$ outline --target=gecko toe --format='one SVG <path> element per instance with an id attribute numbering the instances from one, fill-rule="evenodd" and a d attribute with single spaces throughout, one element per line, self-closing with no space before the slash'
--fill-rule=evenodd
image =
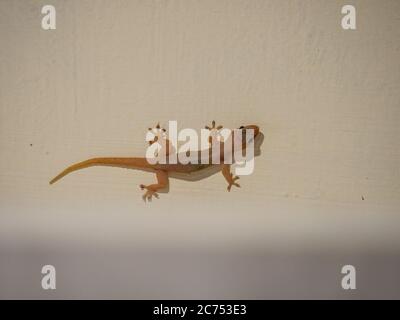
<path id="1" fill-rule="evenodd" d="M 239 188 L 241 187 L 238 183 L 232 182 L 231 184 L 230 182 L 227 188 L 228 192 L 230 192 L 233 185 L 234 186 L 235 186 Z"/>
<path id="2" fill-rule="evenodd" d="M 147 190 L 142 197 L 143 201 L 146 202 L 151 202 L 152 200 L 153 195 L 155 198 L 159 199 L 159 195 L 155 192 L 150 190 Z"/>

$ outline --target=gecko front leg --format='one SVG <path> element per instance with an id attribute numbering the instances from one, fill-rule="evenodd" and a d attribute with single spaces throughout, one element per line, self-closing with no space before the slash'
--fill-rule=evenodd
<path id="1" fill-rule="evenodd" d="M 238 183 L 234 182 L 240 178 L 238 176 L 234 176 L 230 171 L 230 164 L 225 164 L 223 165 L 222 166 L 222 173 L 229 185 L 228 184 L 227 190 L 230 192 L 232 185 L 237 186 L 235 187 L 240 187 L 240 185 Z"/>
<path id="2" fill-rule="evenodd" d="M 142 198 L 146 203 L 146 200 L 150 201 L 152 200 L 152 196 L 154 196 L 159 199 L 157 192 L 159 190 L 167 187 L 169 183 L 168 173 L 166 171 L 158 170 L 156 172 L 157 183 L 145 186 L 146 185 L 141 184 L 140 187 L 143 191 L 145 189 L 147 190 L 142 197 Z"/>
<path id="3" fill-rule="evenodd" d="M 167 156 L 172 153 L 176 153 L 176 151 L 172 144 L 167 137 L 166 130 L 167 129 L 162 128 L 158 122 L 157 125 L 153 128 L 148 128 L 148 132 L 149 131 L 155 136 L 151 139 L 153 140 L 148 141 L 150 146 L 151 145 L 156 142 L 159 144 L 160 148 L 157 152 L 156 156 L 161 155 L 159 156 L 163 155 Z"/>

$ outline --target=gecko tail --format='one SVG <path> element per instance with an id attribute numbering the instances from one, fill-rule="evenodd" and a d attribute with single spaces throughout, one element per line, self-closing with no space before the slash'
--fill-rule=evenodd
<path id="1" fill-rule="evenodd" d="M 59 180 L 68 174 L 74 171 L 75 171 L 93 166 L 98 165 L 98 161 L 95 161 L 98 159 L 88 159 L 90 160 L 83 161 L 70 166 L 64 170 L 50 181 L 49 184 L 52 184 Z"/>
<path id="2" fill-rule="evenodd" d="M 148 164 L 145 159 L 137 158 L 93 158 L 75 164 L 68 167 L 49 182 L 49 184 L 52 184 L 59 180 L 68 174 L 75 171 L 93 166 L 111 166 L 123 168 L 133 168 L 131 169 L 138 168 L 136 169 L 148 167 Z"/>

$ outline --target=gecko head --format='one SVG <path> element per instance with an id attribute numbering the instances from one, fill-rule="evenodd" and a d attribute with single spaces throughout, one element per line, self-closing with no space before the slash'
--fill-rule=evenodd
<path id="1" fill-rule="evenodd" d="M 254 138 L 255 138 L 259 135 L 260 131 L 259 127 L 256 125 L 248 125 L 244 126 L 241 126 L 238 128 L 242 130 L 242 135 L 244 139 L 246 136 L 246 130 L 253 130 L 254 134 Z"/>
<path id="2" fill-rule="evenodd" d="M 264 138 L 264 136 L 260 129 L 257 125 L 247 125 L 245 126 L 240 126 L 238 129 L 242 130 L 242 135 L 241 139 L 242 143 L 242 148 L 245 150 L 249 142 L 251 144 L 254 146 L 254 155 L 258 157 L 261 153 L 261 149 L 260 148 L 263 142 Z M 247 141 L 246 134 L 247 130 L 253 130 L 254 136 Z"/>

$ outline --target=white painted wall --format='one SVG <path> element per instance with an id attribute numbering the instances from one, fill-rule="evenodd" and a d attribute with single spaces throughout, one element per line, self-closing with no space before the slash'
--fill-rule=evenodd
<path id="1" fill-rule="evenodd" d="M 275 297 L 274 292 L 283 297 L 344 296 L 336 286 L 340 265 L 353 259 L 362 266 L 384 253 L 399 266 L 400 143 L 400 26 L 398 1 L 352 1 L 357 10 L 357 31 L 346 31 L 341 28 L 341 1 L 214 1 L 51 1 L 57 11 L 57 30 L 41 30 L 41 1 L 0 1 L 0 264 L 1 297 L 42 297 L 42 291 L 36 288 L 36 268 L 56 260 L 70 288 L 57 290 L 58 297 L 108 297 L 156 297 L 153 285 L 147 281 L 138 288 L 126 281 L 125 271 L 116 268 L 122 290 L 99 281 L 103 274 L 89 278 L 85 292 L 80 291 L 73 279 L 86 279 L 90 270 L 98 268 L 98 258 L 115 271 L 110 259 L 118 252 L 134 265 L 134 252 L 158 252 L 134 271 L 137 277 L 162 273 L 157 267 L 149 268 L 154 258 L 158 265 L 163 254 L 189 252 L 192 260 L 208 254 L 227 255 L 243 263 L 241 255 L 249 255 L 242 269 L 251 269 L 251 261 L 267 261 L 275 252 L 279 263 L 253 272 L 254 282 L 238 269 L 231 272 L 249 284 L 238 297 Z M 228 193 L 222 174 L 194 183 L 172 180 L 169 193 L 150 204 L 143 204 L 138 184 L 155 181 L 151 174 L 112 168 L 93 168 L 72 174 L 50 188 L 48 181 L 67 165 L 95 156 L 141 156 L 145 150 L 144 134 L 149 126 L 177 119 L 181 127 L 200 128 L 214 120 L 228 128 L 250 123 L 258 124 L 266 136 L 254 175 L 241 178 L 242 188 Z M 185 268 L 175 260 L 169 260 L 169 277 L 177 281 L 158 285 L 161 297 L 204 297 L 207 291 L 202 281 L 194 288 L 179 283 L 179 274 L 192 270 L 202 278 L 220 276 L 198 262 Z M 375 284 L 373 292 L 379 296 L 400 296 L 398 286 L 390 286 L 399 275 L 382 262 L 375 269 L 388 276 L 386 282 Z M 220 288 L 212 287 L 210 295 L 229 298 L 231 279 L 222 279 Z M 274 291 L 268 285 L 274 279 L 293 279 Z M 314 289 L 300 279 L 313 279 L 313 272 L 322 276 Z M 363 269 L 366 279 L 373 277 L 374 271 Z M 304 262 L 302 252 L 312 253 L 309 262 Z M 298 266 L 288 276 L 288 265 Z M 229 257 L 220 264 L 229 268 Z M 365 297 L 371 291 L 363 291 L 358 297 Z M 317 258 L 321 251 L 327 260 Z M 293 293 L 293 280 L 299 289 Z M 88 259 L 83 265 L 80 254 Z M 19 277 L 23 273 L 25 284 Z"/>

